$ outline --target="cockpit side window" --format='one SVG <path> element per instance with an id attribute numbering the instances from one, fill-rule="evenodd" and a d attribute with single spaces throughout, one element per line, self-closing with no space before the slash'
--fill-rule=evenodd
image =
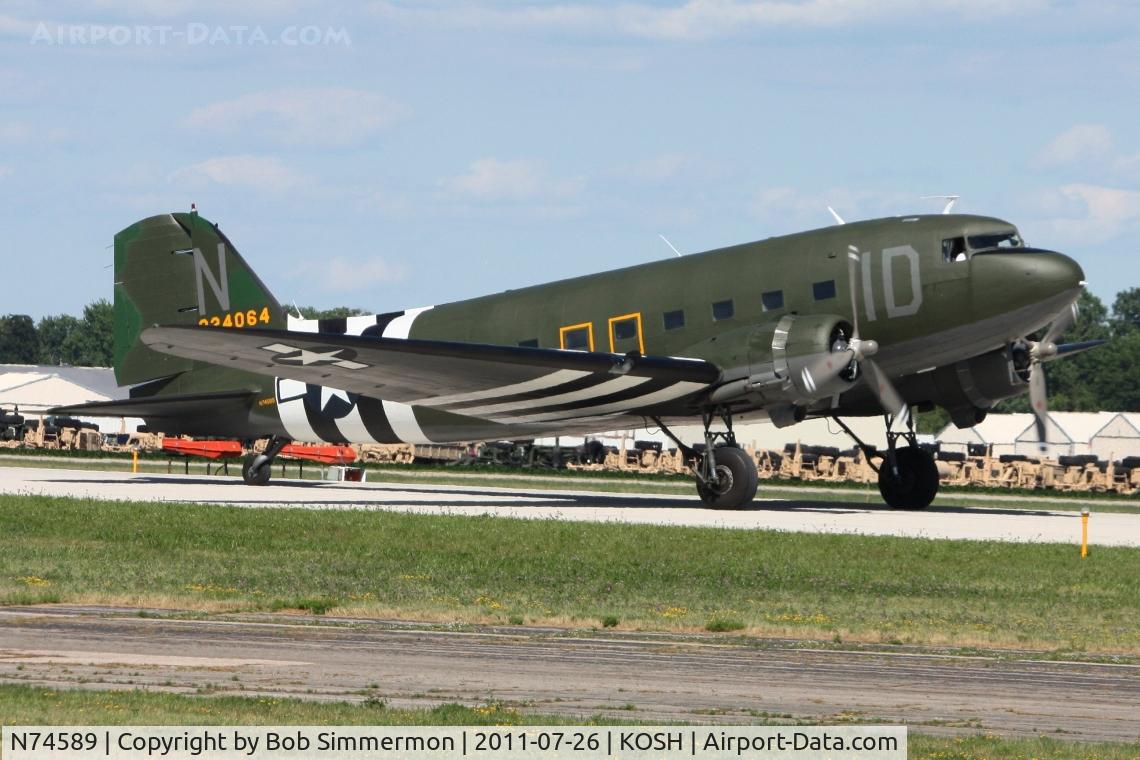
<path id="1" fill-rule="evenodd" d="M 948 263 L 953 262 L 965 261 L 967 257 L 966 252 L 966 239 L 963 237 L 956 237 L 942 240 L 942 250 L 944 262 Z"/>
<path id="2" fill-rule="evenodd" d="M 969 247 L 973 250 L 1008 249 L 1013 249 L 1026 247 L 1016 230 L 1006 230 L 1008 231 L 972 235 L 968 236 Z"/>

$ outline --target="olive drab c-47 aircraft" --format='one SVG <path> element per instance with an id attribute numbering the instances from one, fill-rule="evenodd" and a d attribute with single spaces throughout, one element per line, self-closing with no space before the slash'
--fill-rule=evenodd
<path id="1" fill-rule="evenodd" d="M 1085 282 L 1080 265 L 1061 253 L 1026 246 L 1013 224 L 992 217 L 940 214 L 860 221 L 444 304 L 341 319 L 302 320 L 287 313 L 216 225 L 193 211 L 145 218 L 116 234 L 114 244 L 114 369 L 119 386 L 130 386 L 129 399 L 57 408 L 55 413 L 142 417 L 153 432 L 268 440 L 263 453 L 247 456 L 242 471 L 247 484 L 266 484 L 274 458 L 288 442 L 383 443 L 477 442 L 658 426 L 680 447 L 691 467 L 700 499 L 711 508 L 736 509 L 753 500 L 757 487 L 756 463 L 735 443 L 733 419 L 767 419 L 779 427 L 816 417 L 885 416 L 888 447 L 878 471 L 883 500 L 897 508 L 924 508 L 937 494 L 938 476 L 933 457 L 917 445 L 910 409 L 942 406 L 958 426 L 973 426 L 997 401 L 1029 391 L 1043 442 L 1046 407 L 1043 363 L 1096 344 L 1059 344 Z M 681 442 L 671 428 L 700 419 L 704 445 Z"/>

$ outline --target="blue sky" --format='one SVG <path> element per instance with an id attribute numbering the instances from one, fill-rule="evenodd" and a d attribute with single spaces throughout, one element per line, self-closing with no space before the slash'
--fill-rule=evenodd
<path id="1" fill-rule="evenodd" d="M 6 278 L 3 313 L 79 313 L 85 302 L 112 295 L 109 245 L 115 232 L 140 217 L 197 206 L 222 227 L 282 302 L 387 310 L 446 301 L 671 256 L 659 233 L 687 253 L 829 224 L 828 204 L 850 219 L 940 210 L 922 195 L 960 193 L 959 211 L 997 215 L 1017 223 L 1031 244 L 1069 252 L 1084 265 L 1094 292 L 1109 303 L 1119 289 L 1140 285 L 1140 7 L 1133 3 L 1046 2 L 1039 0 L 815 0 L 755 3 L 702 0 L 686 3 L 500 2 L 367 3 L 186 0 L 63 1 L 7 0 L 0 6 L 0 203 Z"/>

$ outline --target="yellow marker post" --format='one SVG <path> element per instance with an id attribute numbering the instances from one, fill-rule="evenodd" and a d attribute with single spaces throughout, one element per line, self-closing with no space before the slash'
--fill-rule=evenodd
<path id="1" fill-rule="evenodd" d="M 137 449 L 132 451 L 132 473 L 138 473 L 138 464 L 139 454 Z"/>
<path id="2" fill-rule="evenodd" d="M 1088 508 L 1083 508 L 1081 512 L 1082 530 L 1081 557 L 1086 558 L 1088 554 L 1088 534 L 1089 510 Z"/>

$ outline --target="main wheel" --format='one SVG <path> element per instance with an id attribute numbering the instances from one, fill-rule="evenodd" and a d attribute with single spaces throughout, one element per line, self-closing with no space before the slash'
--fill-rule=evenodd
<path id="1" fill-rule="evenodd" d="M 892 472 L 887 459 L 884 459 L 879 472 L 879 488 L 884 501 L 893 508 L 914 510 L 926 508 L 933 500 L 939 488 L 939 477 L 934 458 L 930 453 L 916 447 L 904 447 L 896 450 L 898 477 Z"/>
<path id="2" fill-rule="evenodd" d="M 263 462 L 260 466 L 255 469 L 254 464 L 261 455 L 255 454 L 249 454 L 244 458 L 242 468 L 242 474 L 244 482 L 248 485 L 254 485 L 261 486 L 267 484 L 270 479 L 272 466 L 270 461 Z"/>
<path id="3" fill-rule="evenodd" d="M 716 479 L 715 483 L 698 482 L 697 487 L 698 495 L 706 505 L 715 509 L 738 509 L 751 501 L 757 492 L 758 482 L 757 470 L 753 459 L 744 450 L 731 446 L 721 446 L 714 450 Z"/>

